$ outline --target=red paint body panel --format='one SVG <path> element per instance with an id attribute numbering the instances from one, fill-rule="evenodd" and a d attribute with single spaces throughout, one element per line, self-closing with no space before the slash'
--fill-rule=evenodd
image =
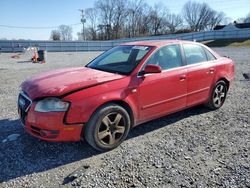
<path id="1" fill-rule="evenodd" d="M 142 77 L 139 80 L 140 112 L 140 121 L 144 122 L 156 116 L 167 114 L 178 109 L 184 108 L 186 105 L 187 84 L 186 79 L 181 80 L 181 76 L 186 75 L 186 68 L 182 67 L 176 69 L 163 72 L 160 74 L 153 74 Z"/>
<path id="2" fill-rule="evenodd" d="M 112 80 L 123 78 L 124 76 L 116 74 L 100 71 L 83 67 L 79 67 L 77 68 L 71 68 L 61 69 L 54 71 L 43 73 L 25 81 L 21 86 L 23 90 L 29 93 L 29 97 L 32 99 L 48 96 L 59 96 L 72 91 L 77 90 L 81 88 L 92 87 L 90 86 L 96 85 Z"/>
<path id="3" fill-rule="evenodd" d="M 133 93 L 132 90 L 137 87 L 135 82 L 130 80 L 130 76 L 122 79 L 113 81 L 97 86 L 86 89 L 72 94 L 65 97 L 64 100 L 69 101 L 74 101 L 69 109 L 66 121 L 69 123 L 80 122 L 88 122 L 90 117 L 97 108 L 106 103 L 112 101 L 124 101 L 130 106 L 134 113 L 135 119 L 139 118 L 137 102 L 138 101 L 138 97 L 137 93 Z"/>
<path id="4" fill-rule="evenodd" d="M 50 141 L 76 141 L 80 140 L 84 125 L 88 122 L 95 111 L 105 103 L 121 101 L 131 108 L 134 121 L 134 126 L 146 121 L 150 120 L 199 104 L 207 102 L 213 87 L 218 80 L 225 79 L 231 84 L 234 78 L 234 65 L 232 60 L 227 58 L 221 57 L 210 49 L 206 47 L 218 60 L 184 66 L 167 70 L 160 73 L 150 74 L 143 76 L 137 76 L 142 66 L 153 53 L 160 48 L 166 45 L 173 44 L 181 44 L 183 41 L 171 40 L 169 41 L 148 41 L 127 43 L 123 45 L 142 45 L 153 46 L 152 50 L 145 56 L 130 75 L 121 75 L 92 69 L 83 67 L 62 69 L 41 74 L 26 81 L 22 84 L 22 89 L 33 101 L 32 105 L 27 113 L 26 130 L 35 137 Z M 52 96 L 61 98 L 61 100 L 70 102 L 70 106 L 67 112 L 57 112 L 43 113 L 33 111 L 38 99 Z M 38 134 L 32 129 L 32 125 L 37 130 L 43 130 L 57 134 L 54 138 L 48 138 Z M 202 46 L 201 44 L 194 43 Z"/>
<path id="5" fill-rule="evenodd" d="M 51 141 L 79 141 L 81 137 L 81 131 L 83 126 L 82 122 L 81 124 L 69 125 L 64 124 L 63 120 L 64 118 L 65 113 L 57 112 L 44 113 L 40 112 L 35 112 L 34 109 L 36 103 L 33 103 L 27 116 L 27 118 L 25 126 L 25 130 L 30 134 L 41 139 Z M 40 132 L 38 132 L 42 130 L 54 130 L 59 131 L 59 133 L 57 137 L 53 138 L 48 138 L 41 136 Z"/>
<path id="6" fill-rule="evenodd" d="M 197 103 L 206 101 L 208 99 L 210 90 L 213 85 L 214 75 L 216 70 L 215 69 L 216 62 L 204 62 L 196 64 L 195 64 L 188 66 L 187 67 L 187 73 L 188 71 L 187 78 L 187 106 L 191 106 Z"/>

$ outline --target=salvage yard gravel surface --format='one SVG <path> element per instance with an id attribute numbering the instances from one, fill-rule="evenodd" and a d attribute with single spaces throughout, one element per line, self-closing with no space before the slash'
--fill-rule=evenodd
<path id="1" fill-rule="evenodd" d="M 128 138 L 117 148 L 111 151 L 103 153 L 95 151 L 86 142 L 54 143 L 42 141 L 26 134 L 18 119 L 16 102 L 21 82 L 37 73 L 65 67 L 83 66 L 101 52 L 82 52 L 48 53 L 48 61 L 44 64 L 34 64 L 28 61 L 27 57 L 21 54 L 19 59 L 10 58 L 16 54 L 0 53 L 0 160 L 0 187 L 105 187 L 240 187 L 250 187 L 250 82 L 243 78 L 242 73 L 250 73 L 250 48 L 224 48 L 214 48 L 219 54 L 230 56 L 235 62 L 235 80 L 223 107 L 215 111 L 209 111 L 204 106 L 199 106 L 170 115 L 138 126 L 131 130 Z"/>

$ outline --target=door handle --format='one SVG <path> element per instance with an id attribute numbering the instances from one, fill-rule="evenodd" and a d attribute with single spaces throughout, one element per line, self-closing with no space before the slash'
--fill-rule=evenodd
<path id="1" fill-rule="evenodd" d="M 180 75 L 179 79 L 181 80 L 179 81 L 184 81 L 186 79 L 186 75 Z"/>
<path id="2" fill-rule="evenodd" d="M 209 71 L 210 74 L 213 74 L 215 70 L 214 68 L 210 68 Z"/>

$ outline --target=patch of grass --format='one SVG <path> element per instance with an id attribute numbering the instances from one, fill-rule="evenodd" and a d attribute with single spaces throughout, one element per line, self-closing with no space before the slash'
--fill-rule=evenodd
<path id="1" fill-rule="evenodd" d="M 250 40 L 249 38 L 247 39 L 229 39 L 217 40 L 207 41 L 203 41 L 202 43 L 210 47 L 223 47 L 227 46 L 236 47 L 250 47 Z"/>

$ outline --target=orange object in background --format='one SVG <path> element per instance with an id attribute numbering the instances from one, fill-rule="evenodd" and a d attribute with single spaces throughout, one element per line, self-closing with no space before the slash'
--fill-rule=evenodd
<path id="1" fill-rule="evenodd" d="M 33 59 L 33 63 L 37 63 L 37 50 L 35 48 L 34 53 L 34 55 L 32 61 Z"/>

